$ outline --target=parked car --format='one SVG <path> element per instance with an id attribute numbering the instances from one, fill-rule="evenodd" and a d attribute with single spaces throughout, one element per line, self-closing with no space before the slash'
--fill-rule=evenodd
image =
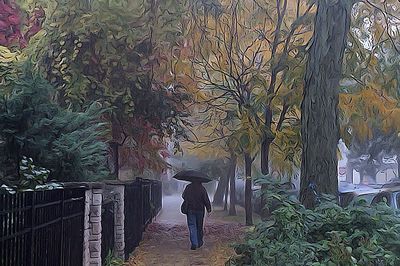
<path id="1" fill-rule="evenodd" d="M 352 184 L 353 183 L 344 182 L 340 182 L 339 185 L 339 205 L 343 207 L 345 207 L 349 205 L 354 203 L 356 199 L 363 199 L 368 203 L 366 204 L 371 204 L 373 199 L 380 191 L 380 186 L 374 185 Z"/>
<path id="2" fill-rule="evenodd" d="M 394 181 L 393 181 L 382 185 L 381 188 L 388 188 L 399 187 L 400 185 L 400 181 L 396 181 L 398 180 Z"/>
<path id="3" fill-rule="evenodd" d="M 380 192 L 375 196 L 372 202 L 372 204 L 377 204 L 375 203 L 383 202 L 388 203 L 386 204 L 394 209 L 400 209 L 400 186 L 391 186 L 393 187 L 388 187 L 382 188 Z"/>
<path id="4" fill-rule="evenodd" d="M 394 209 L 400 209 L 400 182 L 392 182 L 380 186 L 376 185 L 368 186 L 364 185 L 360 185 L 356 186 L 352 190 L 348 187 L 342 190 L 339 194 L 339 204 L 344 207 L 349 205 L 353 203 L 357 199 L 365 199 L 368 205 L 376 204 L 381 202 L 385 202 L 386 204 Z"/>
<path id="5" fill-rule="evenodd" d="M 339 195 L 339 205 L 343 207 L 349 206 L 355 202 L 355 200 L 361 199 L 365 200 L 369 206 L 372 202 L 375 196 L 379 193 L 379 189 L 370 189 L 372 190 L 356 191 L 358 190 L 344 192 L 340 192 Z"/>
<path id="6" fill-rule="evenodd" d="M 384 201 L 391 207 L 395 209 L 400 209 L 400 182 L 393 182 L 382 185 L 370 184 L 372 185 L 357 185 L 344 182 L 340 182 L 339 189 L 339 205 L 343 207 L 349 206 L 357 200 L 364 199 L 368 205 L 375 204 Z M 260 187 L 253 187 L 253 209 L 256 213 L 260 213 L 261 209 L 260 192 Z M 287 188 L 287 192 L 295 197 L 299 197 L 299 192 L 292 183 L 282 184 Z M 242 188 L 240 183 L 239 186 L 241 189 L 237 190 L 237 204 L 244 206 L 244 185 Z"/>

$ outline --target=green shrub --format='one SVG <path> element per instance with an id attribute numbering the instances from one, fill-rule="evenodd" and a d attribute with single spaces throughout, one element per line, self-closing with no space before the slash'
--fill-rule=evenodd
<path id="1" fill-rule="evenodd" d="M 104 262 L 103 263 L 104 266 L 120 266 L 124 265 L 124 260 L 120 258 L 116 257 L 112 251 L 109 251 L 106 257 Z"/>
<path id="2" fill-rule="evenodd" d="M 318 207 L 313 210 L 305 209 L 296 199 L 290 198 L 280 190 L 269 186 L 270 190 L 267 194 L 271 210 L 271 216 L 267 221 L 259 223 L 246 237 L 245 243 L 235 244 L 235 250 L 238 255 L 228 260 L 227 265 L 400 265 L 400 219 L 395 211 L 384 204 L 369 207 L 363 199 L 351 206 L 344 208 L 337 205 L 334 200 L 324 197 Z"/>
<path id="3" fill-rule="evenodd" d="M 104 112 L 94 103 L 86 108 L 84 112 L 75 112 L 61 108 L 50 99 L 56 91 L 45 79 L 31 71 L 29 63 L 21 74 L 9 83 L 10 92 L 5 92 L 0 83 L 0 168 L 2 172 L 0 176 L 0 184 L 12 185 L 20 183 L 23 178 L 20 166 L 23 156 L 31 158 L 40 166 L 50 170 L 49 179 L 54 179 L 60 181 L 93 180 L 104 178 L 108 173 L 106 165 L 107 146 L 104 141 L 107 131 L 104 123 L 99 120 Z"/>
<path id="4" fill-rule="evenodd" d="M 44 168 L 40 167 L 37 166 L 33 164 L 33 160 L 34 159 L 23 156 L 23 157 L 20 163 L 20 177 L 21 175 L 20 183 L 17 185 L 22 188 L 36 188 L 36 186 L 44 185 L 46 182 L 48 178 L 50 171 Z"/>

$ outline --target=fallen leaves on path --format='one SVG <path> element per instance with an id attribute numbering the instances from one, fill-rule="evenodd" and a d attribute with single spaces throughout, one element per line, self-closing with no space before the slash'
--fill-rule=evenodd
<path id="1" fill-rule="evenodd" d="M 188 230 L 186 225 L 173 225 L 158 223 L 154 223 L 149 225 L 144 235 L 144 238 L 140 245 L 134 252 L 127 265 L 132 266 L 162 265 L 169 266 L 204 265 L 223 265 L 228 258 L 234 254 L 233 249 L 229 245 L 240 240 L 243 238 L 244 226 L 239 224 L 231 223 L 226 223 L 214 222 L 212 223 L 206 223 L 204 237 L 205 243 L 203 247 L 194 251 L 189 250 L 190 245 L 188 235 Z"/>

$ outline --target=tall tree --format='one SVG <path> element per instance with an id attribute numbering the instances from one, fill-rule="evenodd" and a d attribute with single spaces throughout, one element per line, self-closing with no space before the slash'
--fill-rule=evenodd
<path id="1" fill-rule="evenodd" d="M 295 94 L 302 85 L 298 81 L 296 74 L 300 76 L 299 69 L 302 70 L 302 61 L 306 44 L 311 32 L 312 27 L 311 20 L 313 16 L 313 2 L 303 1 L 279 0 L 277 1 L 254 1 L 256 4 L 256 18 L 261 19 L 260 16 L 264 16 L 264 23 L 268 22 L 269 26 L 262 28 L 260 32 L 264 41 L 268 43 L 268 60 L 266 57 L 266 67 L 263 74 L 269 76 L 264 86 L 265 91 L 268 96 L 264 104 L 263 117 L 264 125 L 267 131 L 276 133 L 281 130 L 282 123 L 290 109 L 294 104 L 293 99 L 286 97 L 280 97 L 281 89 L 291 92 L 288 94 Z M 274 134 L 265 134 L 263 138 L 261 150 L 261 172 L 265 175 L 269 174 L 271 146 L 275 138 Z M 281 110 L 276 110 L 274 100 L 277 97 L 280 99 Z M 280 117 L 274 128 L 274 125 L 276 116 Z"/>
<path id="2" fill-rule="evenodd" d="M 327 0 L 319 0 L 314 26 L 314 34 L 308 57 L 302 105 L 301 130 L 303 144 L 301 170 L 301 183 L 300 198 L 302 203 L 309 208 L 315 206 L 316 199 L 315 193 L 325 193 L 336 195 L 338 190 L 337 169 L 337 146 L 339 138 L 338 110 L 339 92 L 339 82 L 342 76 L 342 65 L 344 53 L 346 46 L 347 34 L 350 28 L 352 1 L 340 0 L 335 1 Z"/>
<path id="3" fill-rule="evenodd" d="M 182 16 L 183 5 L 182 1 L 107 1 L 103 0 L 91 1 L 72 1 L 58 0 L 53 2 L 41 1 L 48 16 L 43 26 L 42 38 L 37 38 L 29 48 L 39 68 L 44 70 L 46 77 L 57 89 L 56 99 L 61 106 L 79 111 L 91 102 L 96 101 L 113 110 L 107 118 L 111 126 L 110 143 L 114 156 L 114 168 L 117 174 L 119 168 L 124 165 L 141 172 L 148 168 L 159 172 L 167 166 L 160 151 L 165 149 L 167 138 L 172 141 L 184 136 L 185 118 L 188 112 L 183 103 L 191 97 L 170 74 L 169 60 L 172 56 L 174 45 L 183 33 L 174 25 Z"/>
<path id="4" fill-rule="evenodd" d="M 261 150 L 261 165 L 264 173 L 269 174 L 270 159 L 269 155 L 275 152 L 280 156 L 285 152 L 291 150 L 281 147 L 272 151 L 277 145 L 270 147 L 277 135 L 280 144 L 286 133 L 292 136 L 297 134 L 291 134 L 298 118 L 299 92 L 302 85 L 299 79 L 303 72 L 304 48 L 311 32 L 311 27 L 309 22 L 312 17 L 312 4 L 308 5 L 305 1 L 278 1 L 272 5 L 269 1 L 248 1 L 221 2 L 222 6 L 214 6 L 215 11 L 204 14 L 194 13 L 193 25 L 192 29 L 194 78 L 200 91 L 204 92 L 207 96 L 203 102 L 210 107 L 207 113 L 210 117 L 220 113 L 225 138 L 232 135 L 238 145 L 238 151 L 248 153 L 249 157 L 246 166 L 252 167 L 255 158 Z M 278 23 L 272 14 L 279 10 Z M 292 150 L 299 149 L 298 145 L 293 145 Z M 251 183 L 252 179 L 246 178 L 246 183 Z M 249 198 L 251 190 L 244 194 Z M 251 189 L 251 185 L 246 185 L 247 190 Z M 268 109 L 268 116 L 264 114 Z M 282 158 L 289 159 L 288 155 Z"/>
<path id="5" fill-rule="evenodd" d="M 199 90 L 207 96 L 200 104 L 206 106 L 207 114 L 205 120 L 220 120 L 216 127 L 214 127 L 210 136 L 222 139 L 233 153 L 229 152 L 231 161 L 236 161 L 235 153 L 245 152 L 252 157 L 246 164 L 247 172 L 251 173 L 251 169 L 256 149 L 259 131 L 253 129 L 257 123 L 251 113 L 255 111 L 250 109 L 252 92 L 254 88 L 252 78 L 257 74 L 256 67 L 256 57 L 263 44 L 257 38 L 257 33 L 253 31 L 246 31 L 242 15 L 244 11 L 240 1 L 234 1 L 222 7 L 216 6 L 212 17 L 208 12 L 207 6 L 203 6 L 204 13 L 197 12 L 193 14 L 192 40 L 194 49 L 193 59 L 194 79 Z M 246 204 L 246 224 L 252 224 L 251 198 L 252 194 L 252 180 L 247 175 L 246 180 L 245 196 L 250 205 Z M 224 180 L 226 185 L 234 185 L 235 167 L 231 166 L 233 170 Z M 240 43 L 240 37 L 243 37 L 242 41 L 246 43 Z M 232 198 L 232 206 L 234 202 Z"/>
<path id="6" fill-rule="evenodd" d="M 272 162 L 277 162 L 277 160 L 271 160 L 271 157 L 279 157 L 284 154 L 285 160 L 290 161 L 291 166 L 295 164 L 295 150 L 299 150 L 299 144 L 289 148 L 282 145 L 279 146 L 275 145 L 271 147 L 272 144 L 282 143 L 282 138 L 290 139 L 286 136 L 293 136 L 292 132 L 297 130 L 296 124 L 286 120 L 295 118 L 298 104 L 299 106 L 299 95 L 302 85 L 299 81 L 304 70 L 303 65 L 305 47 L 311 34 L 312 26 L 311 20 L 314 14 L 314 6 L 313 2 L 305 1 L 277 0 L 279 1 L 254 1 L 255 5 L 254 18 L 264 22 L 264 26 L 258 27 L 262 40 L 267 43 L 267 53 L 263 54 L 263 60 L 261 60 L 261 72 L 264 78 L 263 90 L 266 96 L 263 105 L 263 112 L 261 121 L 263 121 L 264 133 L 260 149 L 261 153 L 261 171 L 263 175 L 269 175 L 271 166 L 277 168 Z M 261 205 L 266 206 L 265 192 L 261 197 Z M 261 214 L 262 218 L 266 218 L 267 214 L 263 209 Z M 265 190 L 266 186 L 264 182 L 261 189 Z M 282 166 L 282 162 L 277 164 Z"/>

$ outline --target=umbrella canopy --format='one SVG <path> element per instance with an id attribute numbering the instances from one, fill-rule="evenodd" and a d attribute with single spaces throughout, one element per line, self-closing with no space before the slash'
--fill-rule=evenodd
<path id="1" fill-rule="evenodd" d="M 193 170 L 184 170 L 186 171 L 181 171 L 172 177 L 178 180 L 193 182 L 199 182 L 206 183 L 212 181 L 212 179 L 210 178 L 205 174 L 199 171 Z"/>

